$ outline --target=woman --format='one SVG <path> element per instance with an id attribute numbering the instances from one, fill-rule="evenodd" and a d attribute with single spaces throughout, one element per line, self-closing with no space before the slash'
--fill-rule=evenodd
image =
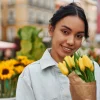
<path id="1" fill-rule="evenodd" d="M 44 53 L 41 59 L 27 66 L 20 76 L 18 82 L 16 94 L 16 100 L 71 100 L 71 97 L 69 87 L 69 81 L 67 77 L 62 74 L 57 66 L 57 64 L 58 62 L 63 60 L 66 55 L 73 55 L 74 51 L 75 52 L 81 47 L 82 41 L 84 38 L 88 38 L 88 25 L 86 17 L 82 8 L 78 6 L 74 3 L 72 3 L 68 5 L 60 8 L 53 16 L 50 21 L 50 24 L 48 28 L 49 33 L 52 38 L 52 49 L 47 49 Z M 100 79 L 98 77 L 100 74 L 100 69 L 96 63 L 95 65 L 97 70 L 96 71 L 96 79 L 98 80 L 98 84 L 99 84 L 100 83 Z M 98 85 L 98 97 L 100 100 L 100 86 Z"/>

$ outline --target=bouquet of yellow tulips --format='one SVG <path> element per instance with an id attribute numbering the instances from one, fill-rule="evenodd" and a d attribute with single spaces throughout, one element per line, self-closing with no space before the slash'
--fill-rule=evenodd
<path id="1" fill-rule="evenodd" d="M 94 65 L 91 59 L 86 55 L 80 56 L 77 52 L 77 55 L 75 52 L 74 56 L 70 57 L 72 56 L 67 56 L 65 57 L 63 62 L 59 62 L 58 65 L 58 66 L 60 70 L 64 75 L 68 76 L 70 83 L 70 91 L 72 96 L 72 100 L 96 100 L 96 84 L 94 70 Z"/>

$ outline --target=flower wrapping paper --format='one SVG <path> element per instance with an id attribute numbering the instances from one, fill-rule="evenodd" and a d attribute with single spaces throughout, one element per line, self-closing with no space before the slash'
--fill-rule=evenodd
<path id="1" fill-rule="evenodd" d="M 70 81 L 70 90 L 72 98 L 72 100 L 96 100 L 96 81 L 92 82 L 85 83 L 87 82 L 83 81 L 74 71 L 68 75 L 68 77 Z"/>

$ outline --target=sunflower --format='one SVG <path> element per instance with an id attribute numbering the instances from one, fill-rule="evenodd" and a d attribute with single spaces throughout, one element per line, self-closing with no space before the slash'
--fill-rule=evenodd
<path id="1" fill-rule="evenodd" d="M 28 59 L 28 57 L 26 56 L 17 56 L 17 60 L 19 60 L 21 64 L 22 64 L 26 66 L 31 63 L 35 61 L 33 60 Z"/>
<path id="2" fill-rule="evenodd" d="M 22 60 L 21 59 L 21 63 L 25 65 L 26 66 L 31 63 L 35 61 L 27 59 L 26 59 Z"/>
<path id="3" fill-rule="evenodd" d="M 13 68 L 15 63 L 16 64 L 19 62 L 17 60 L 11 59 L 9 60 L 3 61 L 0 63 L 0 67 L 3 66 Z"/>
<path id="4" fill-rule="evenodd" d="M 19 60 L 22 60 L 27 59 L 27 56 L 17 56 L 18 61 Z"/>
<path id="5" fill-rule="evenodd" d="M 14 59 L 10 59 L 6 61 L 10 66 L 14 66 L 13 65 L 18 63 L 18 61 Z"/>
<path id="6" fill-rule="evenodd" d="M 14 67 L 14 70 L 19 74 L 23 71 L 24 67 L 24 66 L 19 65 L 19 66 Z"/>
<path id="7" fill-rule="evenodd" d="M 5 66 L 1 66 L 0 69 L 0 79 L 3 80 L 9 79 L 15 74 L 12 68 L 7 67 Z"/>

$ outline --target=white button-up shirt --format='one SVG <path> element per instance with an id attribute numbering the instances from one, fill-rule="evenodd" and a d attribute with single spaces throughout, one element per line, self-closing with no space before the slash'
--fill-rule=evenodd
<path id="1" fill-rule="evenodd" d="M 69 80 L 66 76 L 62 74 L 57 66 L 57 64 L 51 56 L 48 49 L 47 49 L 41 59 L 27 66 L 19 77 L 17 86 L 16 95 L 16 100 L 72 100 L 71 97 L 69 86 Z M 95 64 L 95 73 L 97 84 L 97 100 L 100 100 L 100 68 L 98 64 L 96 62 Z"/>

